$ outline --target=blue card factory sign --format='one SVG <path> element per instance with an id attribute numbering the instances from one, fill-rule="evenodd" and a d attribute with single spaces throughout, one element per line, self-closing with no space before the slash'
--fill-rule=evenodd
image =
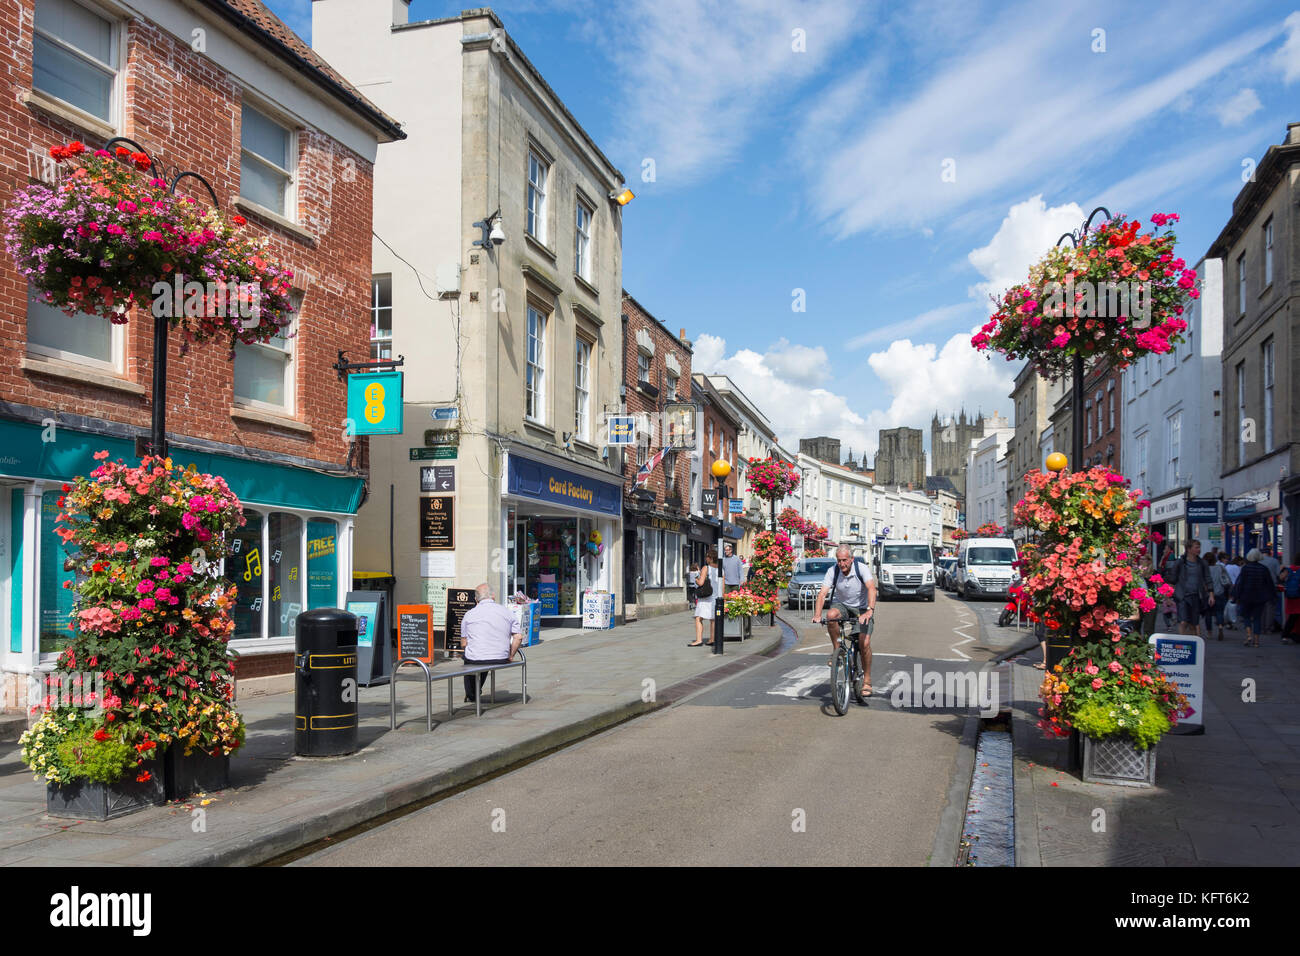
<path id="1" fill-rule="evenodd" d="M 609 416 L 609 436 L 608 445 L 631 445 L 635 443 L 636 435 L 636 420 L 634 416 Z"/>
<path id="2" fill-rule="evenodd" d="M 347 417 L 356 435 L 373 435 L 400 434 L 403 430 L 403 373 L 398 371 L 350 375 L 348 379 L 347 406 Z"/>

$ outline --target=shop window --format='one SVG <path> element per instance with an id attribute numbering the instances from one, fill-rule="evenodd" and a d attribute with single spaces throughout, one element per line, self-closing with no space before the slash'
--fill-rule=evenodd
<path id="1" fill-rule="evenodd" d="M 644 588 L 659 588 L 663 586 L 661 561 L 662 533 L 654 529 L 642 528 L 641 532 L 642 540 L 642 575 Z"/>
<path id="2" fill-rule="evenodd" d="M 663 550 L 664 560 L 664 566 L 663 579 L 665 587 L 675 587 L 680 585 L 683 579 L 683 572 L 681 564 L 682 552 L 682 541 L 680 533 L 664 532 Z"/>
<path id="3" fill-rule="evenodd" d="M 337 550 L 338 528 L 337 522 L 323 519 L 314 519 L 307 522 L 307 605 L 309 609 L 338 606 L 338 561 Z"/>
<path id="4" fill-rule="evenodd" d="M 245 508 L 244 513 L 246 524 L 235 532 L 232 543 L 233 554 L 225 560 L 225 579 L 237 587 L 237 597 L 233 616 L 236 625 L 231 639 L 261 638 L 263 634 L 263 588 L 262 515 Z"/>
<path id="5" fill-rule="evenodd" d="M 527 356 L 525 390 L 525 415 L 528 419 L 539 422 L 545 422 L 545 357 L 547 316 L 537 309 L 530 305 L 527 311 Z"/>
<path id="6" fill-rule="evenodd" d="M 301 563 L 301 552 L 304 524 L 300 516 L 284 513 L 272 513 L 268 519 L 268 551 L 266 569 L 269 576 L 269 634 L 281 636 L 293 635 L 297 616 L 303 608 L 303 585 Z"/>
<path id="7" fill-rule="evenodd" d="M 41 538 L 39 580 L 39 648 L 42 655 L 57 654 L 68 644 L 72 636 L 69 626 L 75 598 L 71 585 L 75 580 L 75 573 L 63 569 L 69 554 L 62 540 L 55 532 L 58 516 L 62 511 L 58 500 L 64 495 L 60 489 L 43 493 L 41 500 L 40 529 Z M 18 512 L 13 520 L 22 521 L 22 514 Z"/>
<path id="8" fill-rule="evenodd" d="M 578 520 L 571 518 L 520 518 L 518 524 L 525 529 L 527 555 L 526 594 L 541 601 L 543 616 L 579 614 L 577 599 L 579 591 Z"/>

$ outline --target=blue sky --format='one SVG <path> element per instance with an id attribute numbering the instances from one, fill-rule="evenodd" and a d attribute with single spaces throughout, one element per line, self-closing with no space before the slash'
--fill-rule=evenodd
<path id="1" fill-rule="evenodd" d="M 875 450 L 877 429 L 904 424 L 927 429 L 934 410 L 1012 410 L 1008 394 L 1015 367 L 974 353 L 968 335 L 987 318 L 988 295 L 1022 279 L 1030 263 L 1098 204 L 1146 220 L 1153 212 L 1178 212 L 1179 253 L 1194 264 L 1218 233 L 1242 184 L 1243 162 L 1260 158 L 1300 116 L 1300 13 L 1286 4 L 989 4 L 937 1 L 906 5 L 841 0 L 708 2 L 701 0 L 562 1 L 494 4 L 508 31 L 626 178 L 638 197 L 624 212 L 623 285 L 669 327 L 696 341 L 696 370 L 726 372 L 773 419 L 782 442 L 796 448 L 798 437 L 831 433 L 856 450 Z M 271 0 L 271 8 L 309 39 L 309 0 Z M 454 15 L 466 4 L 414 0 L 411 20 Z M 796 290 L 803 290 L 807 311 L 793 312 Z"/>

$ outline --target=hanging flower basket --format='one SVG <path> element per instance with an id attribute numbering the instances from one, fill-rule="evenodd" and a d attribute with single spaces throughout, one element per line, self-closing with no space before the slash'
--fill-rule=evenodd
<path id="1" fill-rule="evenodd" d="M 779 501 L 796 489 L 800 482 L 800 475 L 797 468 L 781 459 L 769 457 L 765 459 L 748 458 L 748 490 L 766 501 Z"/>
<path id="2" fill-rule="evenodd" d="M 216 210 L 203 210 L 193 199 L 172 195 L 163 179 L 151 178 L 149 156 L 120 146 L 112 153 L 75 142 L 50 150 L 60 164 L 60 179 L 53 185 L 39 183 L 17 190 L 5 214 L 5 244 L 19 270 L 45 301 L 72 315 L 79 312 L 100 316 L 118 324 L 126 323 L 132 306 L 164 317 L 191 342 L 223 336 L 246 343 L 270 340 L 292 320 L 288 281 L 294 276 L 266 255 L 268 240 L 239 233 L 246 220 L 239 216 L 226 217 Z"/>
<path id="3" fill-rule="evenodd" d="M 995 299 L 995 312 L 971 341 L 976 349 L 1002 352 L 1008 360 L 1027 359 L 1043 376 L 1055 380 L 1070 369 L 1076 354 L 1087 360 L 1104 359 L 1117 369 L 1126 367 L 1145 354 L 1170 352 L 1188 325 L 1180 318 L 1189 300 L 1198 297 L 1195 272 L 1173 253 L 1176 237 L 1172 231 L 1158 232 L 1179 217 L 1173 213 L 1152 215 L 1153 231 L 1141 233 L 1141 222 L 1117 216 L 1085 235 L 1076 247 L 1056 246 L 1031 268 L 1028 280 Z"/>

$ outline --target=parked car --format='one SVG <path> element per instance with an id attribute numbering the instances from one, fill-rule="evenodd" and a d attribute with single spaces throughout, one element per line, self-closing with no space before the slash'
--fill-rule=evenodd
<path id="1" fill-rule="evenodd" d="M 939 587 L 946 591 L 951 591 L 955 589 L 955 584 L 953 577 L 957 562 L 956 557 L 945 557 L 939 559 L 939 569 L 936 575 L 936 582 Z"/>
<path id="2" fill-rule="evenodd" d="M 811 607 L 826 574 L 835 564 L 834 558 L 830 557 L 800 559 L 796 564 L 790 582 L 786 589 L 785 605 L 792 609 L 799 606 L 801 591 L 804 595 L 803 602 L 804 607 Z"/>

